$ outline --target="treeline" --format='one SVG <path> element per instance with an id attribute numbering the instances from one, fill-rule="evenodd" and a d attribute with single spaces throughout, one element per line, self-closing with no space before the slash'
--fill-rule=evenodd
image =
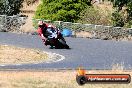
<path id="1" fill-rule="evenodd" d="M 119 26 L 123 27 L 124 26 L 128 27 L 132 27 L 132 0 L 110 0 L 113 4 L 114 9 L 115 7 L 115 12 L 113 12 L 112 17 L 113 25 L 115 26 Z"/>
<path id="2" fill-rule="evenodd" d="M 92 0 L 42 0 L 42 4 L 39 5 L 35 15 L 35 18 L 37 18 L 51 20 L 55 21 L 53 20 L 67 21 L 71 22 L 92 23 L 97 24 L 110 25 L 123 27 L 131 27 L 132 23 L 132 0 L 108 0 L 111 1 L 113 3 L 114 11 L 113 13 L 106 16 L 103 14 L 102 14 L 91 5 Z"/>
<path id="3" fill-rule="evenodd" d="M 76 22 L 86 23 L 102 24 L 107 25 L 111 24 L 114 26 L 127 27 L 131 27 L 132 25 L 132 0 L 108 0 L 111 1 L 113 3 L 114 11 L 111 15 L 110 13 L 109 16 L 102 16 L 105 14 L 100 14 L 99 11 L 94 8 L 91 3 L 93 1 L 91 0 L 41 0 L 42 2 L 38 7 L 35 13 L 35 18 L 50 20 L 56 21 L 55 20 L 63 21 Z M 32 2 L 33 3 L 39 0 L 0 0 L 0 14 L 3 15 L 15 15 L 19 13 L 22 6 L 23 1 L 26 1 L 28 5 L 29 4 Z"/>

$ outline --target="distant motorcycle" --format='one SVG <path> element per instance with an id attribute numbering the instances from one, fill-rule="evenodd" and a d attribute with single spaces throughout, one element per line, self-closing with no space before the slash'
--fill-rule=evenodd
<path id="1" fill-rule="evenodd" d="M 50 28 L 47 28 L 46 32 L 45 36 L 46 34 L 47 40 L 45 42 L 46 45 L 50 45 L 52 47 L 56 49 L 69 49 L 69 46 L 67 45 L 65 40 L 61 33 L 57 30 L 52 29 L 54 28 L 48 27 Z"/>

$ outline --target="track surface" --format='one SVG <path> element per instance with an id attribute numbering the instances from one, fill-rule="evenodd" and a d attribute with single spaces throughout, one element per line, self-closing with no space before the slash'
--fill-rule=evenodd
<path id="1" fill-rule="evenodd" d="M 46 51 L 60 54 L 66 57 L 65 58 L 65 59 L 59 62 L 49 63 L 44 63 L 44 62 L 37 64 L 32 64 L 14 65 L 0 66 L 1 69 L 47 69 L 58 68 L 62 69 L 67 68 L 74 69 L 78 67 L 78 66 L 82 66 L 87 69 L 111 69 L 113 64 L 121 64 L 123 65 L 125 69 L 131 69 L 132 65 L 132 42 L 130 42 L 124 41 L 126 42 L 108 41 L 82 38 L 66 38 L 67 43 L 68 43 L 71 48 L 70 50 L 62 49 L 49 49 L 49 47 L 44 46 L 41 40 L 38 36 L 32 35 L 27 35 L 8 33 L 2 33 L 1 31 L 0 36 L 0 44 L 14 45 L 16 46 L 29 48 L 33 48 L 42 50 Z"/>

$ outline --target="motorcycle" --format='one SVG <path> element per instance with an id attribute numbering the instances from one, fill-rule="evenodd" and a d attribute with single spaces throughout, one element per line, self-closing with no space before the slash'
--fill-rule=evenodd
<path id="1" fill-rule="evenodd" d="M 56 30 L 50 27 L 48 28 L 47 28 L 45 36 L 46 34 L 47 38 L 45 42 L 46 47 L 48 45 L 49 45 L 53 48 L 58 49 L 69 49 L 69 46 L 67 45 L 65 40 L 61 33 L 60 33 L 58 29 Z"/>

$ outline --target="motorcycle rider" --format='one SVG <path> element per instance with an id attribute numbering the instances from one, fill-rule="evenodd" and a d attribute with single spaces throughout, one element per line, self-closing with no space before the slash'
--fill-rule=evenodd
<path id="1" fill-rule="evenodd" d="M 58 31 L 55 26 L 48 24 L 42 21 L 39 21 L 38 23 L 38 27 L 37 31 L 39 35 L 42 39 L 45 45 L 48 45 L 49 43 L 47 40 L 48 35 L 46 34 L 48 34 L 47 31 L 48 26 L 49 27 L 53 29 L 54 30 Z M 52 48 L 53 48 L 52 44 L 51 47 Z"/>

